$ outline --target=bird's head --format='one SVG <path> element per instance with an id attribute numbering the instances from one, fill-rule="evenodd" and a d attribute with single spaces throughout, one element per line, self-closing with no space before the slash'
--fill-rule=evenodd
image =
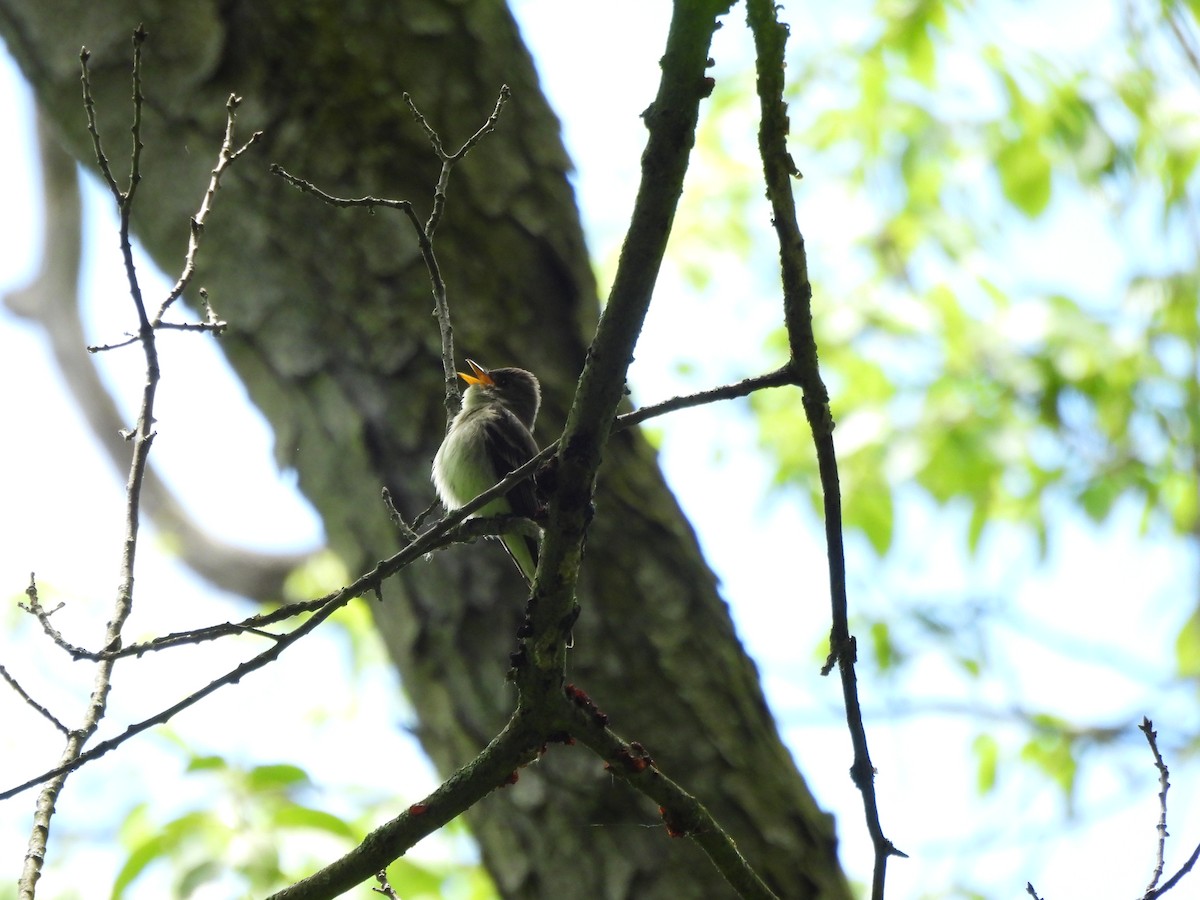
<path id="1" fill-rule="evenodd" d="M 473 360 L 467 359 L 472 374 L 460 372 L 460 376 L 468 385 L 463 401 L 468 408 L 493 402 L 499 403 L 516 416 L 528 430 L 532 431 L 540 405 L 540 386 L 536 377 L 524 369 L 509 367 L 488 370 Z"/>

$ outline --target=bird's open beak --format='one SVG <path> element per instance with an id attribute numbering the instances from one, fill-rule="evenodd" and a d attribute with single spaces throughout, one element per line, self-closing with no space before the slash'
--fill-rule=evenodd
<path id="1" fill-rule="evenodd" d="M 468 358 L 466 361 L 474 374 L 469 374 L 461 372 L 458 373 L 461 378 L 470 385 L 478 384 L 489 385 L 493 385 L 494 382 L 489 372 L 473 360 Z"/>

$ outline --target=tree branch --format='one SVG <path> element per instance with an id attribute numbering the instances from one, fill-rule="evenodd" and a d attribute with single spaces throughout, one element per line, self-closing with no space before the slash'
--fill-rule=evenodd
<path id="1" fill-rule="evenodd" d="M 106 628 L 104 643 L 105 648 L 119 648 L 124 624 L 132 610 L 134 561 L 136 552 L 139 520 L 138 500 L 153 435 L 152 428 L 154 402 L 159 374 L 153 331 L 147 318 L 133 261 L 129 232 L 132 204 L 140 178 L 140 136 L 142 97 L 140 81 L 141 47 L 146 35 L 140 27 L 133 33 L 133 101 L 132 148 L 128 189 L 120 190 L 104 153 L 97 124 L 88 71 L 89 52 L 84 47 L 80 54 L 82 90 L 89 131 L 104 179 L 118 207 L 120 226 L 120 244 L 131 294 L 139 319 L 139 332 L 146 360 L 146 378 L 138 421 L 133 434 L 134 451 L 129 470 L 126 496 L 126 528 L 119 586 L 112 613 Z M 67 774 L 64 770 L 45 785 L 36 802 L 33 824 L 17 889 L 24 900 L 33 900 L 45 857 L 51 821 Z M 80 728 L 70 731 L 60 758 L 64 766 L 77 760 L 87 741 L 95 732 L 105 713 L 114 660 L 98 662 L 93 689 Z"/>
<path id="2" fill-rule="evenodd" d="M 301 190 L 312 193 L 331 205 L 345 208 L 364 206 L 370 211 L 376 206 L 401 210 L 407 216 L 415 231 L 419 249 L 430 278 L 441 342 L 447 430 L 461 403 L 461 395 L 455 360 L 451 320 L 446 287 L 433 247 L 433 237 L 444 210 L 449 177 L 455 165 L 488 134 L 494 130 L 504 105 L 510 97 L 509 86 L 503 85 L 492 113 L 482 126 L 453 154 L 446 154 L 439 135 L 428 122 L 408 93 L 403 94 L 403 100 L 426 133 L 441 164 L 430 215 L 423 225 L 410 201 L 386 199 L 368 196 L 352 199 L 332 196 L 309 182 L 291 175 L 277 164 L 272 164 L 270 170 Z"/>
<path id="3" fill-rule="evenodd" d="M 147 314 L 132 254 L 130 223 L 134 199 L 141 179 L 140 162 L 142 149 L 141 128 L 144 99 L 141 86 L 141 49 L 147 34 L 140 25 L 133 34 L 131 151 L 129 177 L 125 191 L 119 188 L 103 149 L 88 70 L 89 51 L 84 47 L 80 53 L 81 81 L 87 126 L 101 171 L 118 210 L 120 246 L 130 294 L 139 322 L 137 337 L 145 356 L 146 374 L 137 423 L 128 437 L 133 445 L 126 490 L 126 523 L 118 590 L 104 636 L 103 649 L 113 651 L 121 649 L 123 628 L 133 608 L 134 574 L 140 523 L 140 499 L 153 439 L 154 408 L 160 374 L 154 327 Z M 59 767 L 34 783 L 46 782 L 36 802 L 33 823 L 18 887 L 22 900 L 32 900 L 44 861 L 51 821 L 68 773 L 82 763 L 86 742 L 93 736 L 105 714 L 115 656 L 98 660 L 94 686 L 79 728 L 68 731 Z M 200 229 L 223 168 L 232 157 L 222 149 L 222 158 L 213 174 L 211 187 L 193 223 L 193 241 L 187 256 L 188 263 L 173 295 L 181 294 L 191 278 Z M 227 133 L 227 144 L 233 130 L 233 107 L 231 103 Z M 30 597 L 36 604 L 36 592 Z"/>
<path id="4" fill-rule="evenodd" d="M 8 671 L 6 667 L 0 664 L 0 676 L 25 702 L 65 736 L 69 736 L 69 729 L 45 707 L 33 699 L 14 677 Z"/>
<path id="5" fill-rule="evenodd" d="M 1165 849 L 1167 834 L 1167 794 L 1170 786 L 1168 769 L 1157 747 L 1157 735 L 1150 720 L 1145 716 L 1138 728 L 1143 732 L 1150 747 L 1159 776 L 1160 790 L 1158 795 L 1160 808 L 1159 819 L 1156 828 L 1158 836 L 1156 858 L 1156 862 L 1151 879 L 1143 896 L 1153 896 L 1156 887 L 1161 878 L 1165 864 Z"/>
<path id="6" fill-rule="evenodd" d="M 359 846 L 333 863 L 271 896 L 270 900 L 314 900 L 334 897 L 369 879 L 423 838 L 436 830 L 495 790 L 517 780 L 517 767 L 537 758 L 540 741 L 520 715 L 514 715 L 502 730 L 476 758 L 453 774 L 425 799 L 408 807 L 405 811 L 367 836 Z"/>
<path id="7" fill-rule="evenodd" d="M 699 104 L 711 89 L 704 76 L 717 17 L 728 11 L 730 2 L 679 2 L 675 6 L 661 67 L 663 73 L 656 99 L 644 115 L 650 136 L 642 158 L 642 176 L 610 296 L 597 327 L 564 430 L 557 459 L 558 485 L 551 500 L 537 588 L 531 601 L 532 669 L 545 678 L 556 672 L 560 682 L 566 657 L 563 641 L 557 639 L 559 623 L 571 615 L 596 471 L 622 395 L 628 366 L 647 311 L 680 196 L 695 135 Z"/>
<path id="8" fill-rule="evenodd" d="M 780 248 L 785 320 L 791 358 L 788 364 L 803 394 L 803 404 L 815 444 L 823 496 L 832 609 L 830 654 L 822 673 L 838 665 L 854 755 L 850 775 L 861 793 L 875 855 L 872 883 L 872 900 L 883 900 L 888 856 L 904 856 L 885 836 L 880 822 L 874 786 L 875 769 L 871 763 L 857 690 L 855 638 L 849 633 L 840 487 L 833 436 L 834 424 L 827 391 L 820 374 L 811 310 L 812 288 L 808 276 L 803 235 L 798 227 L 791 181 L 800 174 L 786 147 L 789 124 L 786 106 L 783 99 L 787 27 L 776 19 L 777 8 L 771 0 L 747 0 L 747 15 L 756 46 L 757 87 L 761 110 L 759 145 L 767 191 Z"/>

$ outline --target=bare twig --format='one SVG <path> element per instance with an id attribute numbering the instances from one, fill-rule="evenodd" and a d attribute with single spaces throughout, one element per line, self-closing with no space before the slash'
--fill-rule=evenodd
<path id="1" fill-rule="evenodd" d="M 395 505 L 389 488 L 385 486 L 381 489 L 381 496 L 389 515 L 390 519 L 405 540 L 410 542 L 416 539 L 417 535 L 415 528 L 407 523 Z"/>
<path id="2" fill-rule="evenodd" d="M 1167 794 L 1170 786 L 1168 768 L 1157 746 L 1157 735 L 1150 720 L 1144 717 L 1139 729 L 1143 732 L 1150 747 L 1159 776 L 1160 789 L 1159 794 L 1160 813 L 1157 828 L 1158 835 L 1156 863 L 1151 880 L 1143 895 L 1141 900 L 1155 900 L 1174 888 L 1192 869 L 1200 857 L 1200 844 L 1195 848 L 1188 859 L 1175 874 L 1159 887 L 1158 884 L 1165 866 L 1165 847 L 1167 835 Z"/>
<path id="3" fill-rule="evenodd" d="M 234 132 L 236 120 L 236 112 L 242 98 L 231 92 L 226 103 L 227 116 L 225 133 L 218 155 L 217 163 L 212 170 L 210 180 L 199 209 L 191 220 L 189 243 L 185 256 L 183 269 L 176 283 L 161 304 L 152 321 L 154 327 L 162 326 L 162 317 L 173 303 L 183 294 L 195 273 L 197 256 L 200 248 L 200 239 L 223 175 L 229 166 L 262 136 L 262 131 L 255 131 L 248 140 L 238 148 L 234 150 Z M 200 324 L 165 326 L 187 330 L 220 331 L 226 326 L 224 322 L 207 322 Z"/>
<path id="4" fill-rule="evenodd" d="M 50 617 L 66 604 L 60 602 L 55 608 L 47 610 L 41 605 L 36 582 L 35 574 L 31 573 L 29 586 L 24 590 L 29 601 L 28 604 L 18 603 L 19 607 L 37 618 L 47 636 L 55 643 L 63 647 L 70 646 L 62 637 L 61 633 L 56 629 L 50 621 Z"/>
<path id="5" fill-rule="evenodd" d="M 409 94 L 405 93 L 402 97 L 429 138 L 432 146 L 442 165 L 435 190 L 431 212 L 426 222 L 422 224 L 411 201 L 379 198 L 368 195 L 360 198 L 339 198 L 324 192 L 311 183 L 287 173 L 281 166 L 274 164 L 269 169 L 300 190 L 316 195 L 325 202 L 338 207 L 365 207 L 370 211 L 377 206 L 400 210 L 407 216 L 415 231 L 420 252 L 430 278 L 441 342 L 447 431 L 462 402 L 455 360 L 451 319 L 446 287 L 433 247 L 433 236 L 443 213 L 450 174 L 455 165 L 496 126 L 502 109 L 511 94 L 506 84 L 501 90 L 492 114 L 482 126 L 452 155 L 444 151 L 440 137 L 420 112 Z"/>
<path id="6" fill-rule="evenodd" d="M 1170 785 L 1168 769 L 1157 746 L 1157 735 L 1149 718 L 1145 716 L 1138 728 L 1143 732 L 1150 747 L 1159 776 L 1160 790 L 1158 795 L 1160 811 L 1156 828 L 1158 835 L 1155 867 L 1150 881 L 1144 893 L 1147 896 L 1152 895 L 1161 878 L 1165 864 L 1165 849 L 1167 834 L 1167 796 Z"/>
<path id="7" fill-rule="evenodd" d="M 391 900 L 402 900 L 391 885 L 387 876 L 386 870 L 382 870 L 377 873 L 375 877 L 380 886 L 372 888 L 372 891 L 383 895 Z"/>
<path id="8" fill-rule="evenodd" d="M 81 209 L 75 160 L 57 145 L 43 116 L 38 119 L 38 134 L 45 213 L 42 224 L 43 261 L 32 282 L 3 299 L 16 314 L 34 320 L 46 333 L 58 369 L 97 441 L 115 466 L 126 470 L 130 448 L 119 432 L 123 416 L 91 362 L 79 350 L 88 343 L 81 318 L 78 291 L 80 253 Z M 209 533 L 195 521 L 151 466 L 145 476 L 141 495 L 142 507 L 178 549 L 182 561 L 197 574 L 226 591 L 249 597 L 279 596 L 284 580 L 309 554 L 274 554 L 247 550 Z M 219 329 L 220 320 L 212 311 L 203 287 L 197 292 L 204 312 L 204 323 L 178 327 Z M 175 323 L 162 322 L 159 328 L 176 327 Z M 127 343 L 137 342 L 136 334 Z"/>
<path id="9" fill-rule="evenodd" d="M 133 568 L 136 551 L 139 515 L 138 497 L 152 439 L 153 407 L 159 372 L 153 332 L 147 318 L 133 260 L 129 232 L 132 203 L 140 180 L 141 128 L 141 48 L 147 34 L 140 25 L 133 34 L 133 122 L 131 127 L 132 145 L 128 186 L 123 192 L 118 186 L 104 152 L 97 124 L 88 70 L 89 52 L 84 47 L 80 54 L 82 88 L 89 132 L 104 179 L 118 207 L 121 250 L 131 294 L 139 319 L 139 332 L 146 359 L 147 376 L 138 422 L 133 436 L 134 450 L 127 483 L 126 528 L 119 587 L 105 635 L 104 646 L 110 648 L 120 647 L 122 629 L 132 609 Z M 18 886 L 22 900 L 32 900 L 44 861 L 52 817 L 67 774 L 65 770 L 46 783 L 36 802 L 33 825 Z M 79 728 L 69 732 L 61 757 L 63 767 L 75 761 L 103 718 L 111 685 L 112 659 L 98 662 L 93 691 Z"/>
<path id="10" fill-rule="evenodd" d="M 110 653 L 121 649 L 123 628 L 133 608 L 134 573 L 140 523 L 140 500 L 153 438 L 154 408 L 160 374 L 154 326 L 147 314 L 133 257 L 130 233 L 130 222 L 134 199 L 141 180 L 140 162 L 143 145 L 141 134 L 144 99 L 141 82 L 142 47 L 147 35 L 140 25 L 133 34 L 131 154 L 128 183 L 124 191 L 119 187 L 103 148 L 88 71 L 89 52 L 84 48 L 80 51 L 81 80 L 87 124 L 101 173 L 118 209 L 120 246 L 130 294 L 138 317 L 137 342 L 141 345 L 145 359 L 146 375 L 137 422 L 128 437 L 133 446 L 126 489 L 126 521 L 118 590 L 101 647 Z M 86 757 L 83 749 L 105 715 L 116 657 L 107 656 L 98 660 L 94 684 L 80 727 L 68 732 L 59 767 L 34 783 L 46 783 L 38 798 L 24 865 L 18 884 L 21 898 L 32 900 L 44 861 L 51 820 L 67 775 Z M 188 250 L 189 269 L 180 279 L 175 296 L 184 290 L 194 270 L 195 245 Z M 201 225 L 216 185 L 204 199 L 198 219 Z M 41 610 L 36 601 L 36 587 L 31 584 L 31 610 Z M 44 614 L 38 614 L 44 628 L 49 626 Z M 198 238 L 199 227 L 193 222 L 193 238 Z"/>
<path id="11" fill-rule="evenodd" d="M 403 98 L 416 120 L 421 126 L 430 140 L 431 145 L 442 164 L 434 195 L 434 200 L 430 215 L 425 224 L 424 230 L 431 241 L 444 212 L 449 175 L 454 165 L 464 157 L 485 136 L 494 130 L 498 122 L 501 111 L 512 94 L 508 85 L 502 85 L 492 114 L 482 126 L 453 154 L 445 153 L 439 134 L 433 129 L 407 92 L 403 94 Z"/>
<path id="12" fill-rule="evenodd" d="M 8 672 L 7 668 L 0 664 L 0 678 L 7 682 L 18 695 L 32 708 L 42 716 L 64 735 L 69 735 L 69 729 L 45 707 L 34 700 L 12 675 Z"/>
<path id="13" fill-rule="evenodd" d="M 292 631 L 284 635 L 267 634 L 274 642 L 272 647 L 235 668 L 179 702 L 142 721 L 130 726 L 122 733 L 23 783 L 0 792 L 1 801 L 39 784 L 59 778 L 110 751 L 131 738 L 187 709 L 224 686 L 238 682 L 248 674 L 265 666 L 352 599 L 370 593 L 378 594 L 385 580 L 427 554 L 460 540 L 534 527 L 518 517 L 497 517 L 464 523 L 470 514 L 510 490 L 513 485 L 530 475 L 552 451 L 547 450 L 462 507 L 447 514 L 409 545 L 338 591 L 318 599 L 294 604 L 232 626 L 222 625 L 202 630 L 206 639 L 230 633 L 242 633 L 304 611 L 314 610 L 314 615 Z M 128 648 L 128 654 L 116 647 L 110 654 L 100 654 L 102 661 L 110 666 L 115 658 L 165 646 L 196 641 L 191 638 L 169 636 L 158 640 L 158 646 L 145 645 Z"/>
<path id="14" fill-rule="evenodd" d="M 1198 844 L 1189 857 L 1177 872 L 1158 889 L 1144 896 L 1142 900 L 1156 900 L 1178 885 L 1184 876 L 1190 873 L 1200 857 L 1200 844 Z"/>
<path id="15" fill-rule="evenodd" d="M 799 173 L 785 145 L 790 128 L 783 98 L 787 26 L 777 20 L 777 8 L 771 0 L 747 0 L 747 15 L 756 45 L 757 88 L 761 110 L 759 146 L 773 222 L 778 237 L 784 297 L 784 314 L 791 355 L 790 367 L 803 395 L 803 404 L 816 448 L 824 505 L 832 610 L 830 656 L 822 672 L 828 673 L 836 663 L 839 669 L 848 725 L 854 749 L 851 777 L 862 794 L 865 815 L 875 854 L 871 897 L 876 900 L 884 898 L 887 860 L 891 856 L 904 856 L 882 832 L 874 785 L 875 770 L 870 759 L 857 689 L 855 639 L 849 632 L 840 489 L 828 393 L 819 370 L 816 341 L 812 330 L 811 291 L 803 235 L 798 227 L 791 181 Z"/>
<path id="16" fill-rule="evenodd" d="M 453 338 L 445 285 L 433 248 L 432 242 L 411 201 L 381 198 L 368 195 L 357 198 L 343 198 L 330 195 L 310 182 L 292 175 L 277 164 L 271 164 L 270 171 L 302 191 L 313 194 L 326 203 L 340 208 L 365 207 L 370 213 L 376 206 L 402 211 L 409 220 L 416 234 L 420 253 L 430 276 L 442 346 L 447 424 L 461 404 L 453 351 Z"/>
<path id="17" fill-rule="evenodd" d="M 623 430 L 655 417 L 679 410 L 730 399 L 741 398 L 761 389 L 793 385 L 795 381 L 791 368 L 787 366 L 768 373 L 747 378 L 741 381 L 673 398 L 620 415 L 616 419 L 614 431 Z"/>
<path id="18" fill-rule="evenodd" d="M 342 591 L 323 599 L 325 604 L 311 617 L 289 634 L 278 638 L 271 648 L 233 669 L 182 700 L 146 719 L 127 727 L 121 734 L 97 744 L 85 751 L 79 752 L 56 767 L 13 787 L 0 792 L 0 800 L 7 799 L 44 782 L 59 783 L 71 772 L 113 750 L 131 738 L 156 725 L 165 723 L 178 713 L 194 705 L 220 688 L 238 682 L 247 675 L 274 660 L 285 650 L 356 596 Z M 111 666 L 112 660 L 105 660 L 101 664 Z"/>

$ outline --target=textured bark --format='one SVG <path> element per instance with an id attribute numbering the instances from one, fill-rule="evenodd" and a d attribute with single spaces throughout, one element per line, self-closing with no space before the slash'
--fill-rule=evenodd
<path id="1" fill-rule="evenodd" d="M 275 430 L 278 462 L 299 472 L 300 487 L 321 512 L 331 544 L 355 572 L 395 550 L 396 539 L 378 495 L 385 484 L 408 517 L 430 503 L 429 463 L 445 428 L 439 346 L 428 283 L 407 225 L 399 215 L 330 209 L 266 173 L 270 161 L 343 196 L 370 193 L 428 203 L 438 166 L 400 97 L 407 90 L 452 148 L 482 122 L 504 82 L 514 91 L 499 128 L 454 173 L 437 249 L 454 311 L 458 351 L 492 365 L 519 364 L 538 373 L 547 394 L 536 435 L 543 444 L 557 436 L 596 316 L 597 303 L 555 119 L 539 91 L 533 66 L 506 8 L 493 0 L 430 3 L 341 0 L 203 3 L 0 0 L 0 28 L 69 149 L 85 161 L 90 153 L 79 99 L 77 50 L 87 44 L 110 158 L 123 159 L 129 117 L 129 33 L 145 22 L 146 152 L 136 223 L 142 240 L 169 272 L 177 268 L 223 125 L 225 96 L 242 94 L 241 134 L 265 128 L 263 145 L 231 170 L 205 234 L 199 278 L 230 328 L 220 344 Z M 582 581 L 571 676 L 608 712 L 615 730 L 644 744 L 661 767 L 703 800 L 781 897 L 847 897 L 830 820 L 817 807 L 783 744 L 691 530 L 658 473 L 653 452 L 641 437 L 626 431 L 608 447 Z M 505 897 L 722 898 L 730 891 L 689 841 L 668 839 L 647 802 L 604 773 L 599 761 L 579 749 L 559 747 L 469 814 L 488 867 Z M 524 594 L 500 548 L 487 544 L 452 549 L 390 581 L 373 613 L 420 718 L 419 737 L 444 774 L 470 759 L 503 724 L 514 700 L 504 677 Z"/>

